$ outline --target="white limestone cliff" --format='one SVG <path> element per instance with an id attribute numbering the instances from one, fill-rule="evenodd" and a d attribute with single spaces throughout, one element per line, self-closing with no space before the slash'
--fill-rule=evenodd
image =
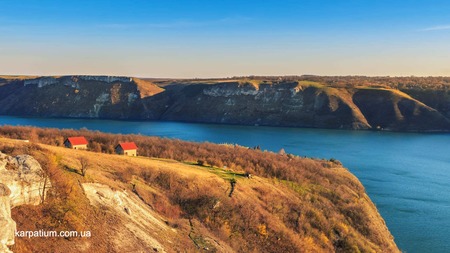
<path id="1" fill-rule="evenodd" d="M 7 247 L 14 244 L 14 237 L 16 229 L 16 224 L 11 218 L 11 208 L 21 205 L 37 205 L 41 203 L 46 191 L 50 186 L 50 182 L 46 178 L 45 174 L 38 161 L 35 160 L 32 156 L 26 155 L 21 155 L 14 157 L 6 155 L 0 152 L 0 238 L 0 252 L 11 252 Z"/>
<path id="2" fill-rule="evenodd" d="M 0 183 L 0 252 L 7 253 L 11 252 L 7 246 L 14 245 L 14 232 L 16 229 L 16 223 L 11 219 L 10 197 L 9 199 L 10 192 L 9 188 L 5 184 Z"/>
<path id="3" fill-rule="evenodd" d="M 24 86 L 31 85 L 37 85 L 38 88 L 41 88 L 50 85 L 59 83 L 66 86 L 70 86 L 75 88 L 79 88 L 78 80 L 89 81 L 96 81 L 110 83 L 116 82 L 129 83 L 134 80 L 130 77 L 108 76 L 65 76 L 61 77 L 41 77 L 34 79 L 24 80 Z"/>

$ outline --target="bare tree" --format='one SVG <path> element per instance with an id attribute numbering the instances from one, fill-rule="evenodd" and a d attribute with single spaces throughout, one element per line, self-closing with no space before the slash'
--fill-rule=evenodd
<path id="1" fill-rule="evenodd" d="M 41 197 L 41 204 L 43 204 L 45 200 L 46 196 L 46 193 L 48 189 L 47 190 L 49 183 L 50 185 L 50 180 L 48 176 L 46 175 L 44 175 L 42 190 L 41 195 L 40 193 Z"/>
<path id="2" fill-rule="evenodd" d="M 79 157 L 78 160 L 80 164 L 80 174 L 84 177 L 86 175 L 86 171 L 91 167 L 91 164 L 87 158 L 83 157 Z"/>

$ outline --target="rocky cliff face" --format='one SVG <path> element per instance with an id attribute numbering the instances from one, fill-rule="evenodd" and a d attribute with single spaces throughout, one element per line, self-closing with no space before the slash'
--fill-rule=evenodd
<path id="1" fill-rule="evenodd" d="M 174 103 L 162 115 L 163 120 L 176 120 L 215 123 L 222 123 L 279 126 L 306 127 L 359 129 L 368 129 L 370 126 L 359 110 L 344 93 L 342 95 L 336 90 L 310 86 L 303 86 L 296 83 L 285 83 L 277 85 L 264 84 L 257 86 L 249 84 L 228 83 L 202 87 L 189 86 L 184 89 Z"/>
<path id="2" fill-rule="evenodd" d="M 150 234 L 149 231 L 156 231 L 160 234 L 165 233 L 171 233 L 171 236 L 176 236 L 173 230 L 171 231 L 169 226 L 165 223 L 161 221 L 161 217 L 153 210 L 134 194 L 123 191 L 114 191 L 109 186 L 96 183 L 86 183 L 82 185 L 86 195 L 89 200 L 90 204 L 99 208 L 113 210 L 121 219 L 126 220 L 126 226 L 120 230 L 121 235 L 125 238 L 131 234 L 137 237 L 139 236 L 139 240 L 147 245 L 146 247 L 156 252 L 167 252 L 159 241 Z M 130 245 L 119 247 L 115 250 L 116 252 L 133 251 L 133 242 L 128 242 Z M 124 239 L 122 244 L 126 244 Z"/>
<path id="3" fill-rule="evenodd" d="M 400 91 L 391 89 L 339 88 L 324 86 L 308 82 L 298 82 L 274 84 L 264 84 L 254 85 L 250 83 L 239 83 L 235 82 L 210 85 L 196 85 L 167 87 L 166 92 L 171 94 L 171 101 L 166 108 L 156 108 L 155 111 L 161 110 L 161 119 L 191 122 L 224 123 L 232 124 L 305 127 L 349 129 L 370 129 L 404 131 L 450 131 L 450 120 L 436 109 L 432 108 Z M 157 100 L 150 100 L 155 105 Z"/>
<path id="4" fill-rule="evenodd" d="M 24 80 L 24 86 L 31 85 L 36 85 L 40 88 L 49 85 L 61 83 L 66 86 L 68 85 L 73 87 L 77 87 L 78 81 L 95 81 L 109 83 L 117 82 L 128 83 L 132 82 L 132 78 L 128 77 L 105 76 L 66 76 L 64 77 L 43 77 L 32 79 Z"/>
<path id="5" fill-rule="evenodd" d="M 191 122 L 278 126 L 353 129 L 369 129 L 403 131 L 450 131 L 450 97 L 439 95 L 437 101 L 421 93 L 410 96 L 399 90 L 383 88 L 340 88 L 309 81 L 260 82 L 234 81 L 206 83 L 184 82 L 175 83 L 161 88 L 147 81 L 125 77 L 85 76 L 66 76 L 64 77 L 46 77 L 22 81 L 11 81 L 0 86 L 0 114 L 30 116 L 151 120 L 165 120 Z"/>
<path id="6" fill-rule="evenodd" d="M 141 106 L 138 99 L 140 95 L 139 88 L 132 78 L 126 77 L 96 76 L 64 76 L 62 77 L 44 77 L 7 84 L 0 87 L 1 108 L 0 113 L 7 114 L 49 117 L 97 118 L 130 119 L 137 119 L 140 114 Z"/>
<path id="7" fill-rule="evenodd" d="M 16 224 L 11 218 L 11 208 L 21 205 L 38 205 L 42 200 L 46 193 L 46 189 L 50 187 L 50 182 L 46 181 L 44 172 L 38 162 L 33 157 L 26 155 L 21 155 L 14 157 L 6 155 L 0 152 L 0 252 L 10 252 L 7 246 L 10 246 L 14 244 L 14 236 L 16 228 Z"/>
<path id="8" fill-rule="evenodd" d="M 11 213 L 10 200 L 9 196 L 11 192 L 7 186 L 1 183 L 0 184 L 0 252 L 7 252 L 5 253 L 11 252 L 7 247 L 14 244 L 14 232 L 16 229 L 16 224 L 11 218 Z"/>

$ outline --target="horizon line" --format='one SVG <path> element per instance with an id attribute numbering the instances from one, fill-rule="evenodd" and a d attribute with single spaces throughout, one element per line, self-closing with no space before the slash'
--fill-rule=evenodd
<path id="1" fill-rule="evenodd" d="M 450 75 L 368 75 L 354 74 L 332 75 L 308 74 L 277 75 L 252 75 L 254 74 L 246 75 L 240 75 L 223 77 L 217 76 L 219 77 L 148 77 L 150 76 L 145 77 L 141 76 L 125 75 L 98 74 L 60 74 L 46 75 L 24 74 L 0 74 L 0 78 L 9 77 L 32 77 L 36 78 L 45 77 L 54 77 L 77 76 L 105 76 L 122 77 L 126 77 L 144 79 L 197 79 L 201 80 L 216 79 L 229 79 L 238 78 L 261 77 L 306 77 L 310 76 L 319 77 L 364 77 L 379 78 L 383 77 L 394 78 L 419 77 L 417 78 L 436 77 L 446 77 L 450 78 Z"/>

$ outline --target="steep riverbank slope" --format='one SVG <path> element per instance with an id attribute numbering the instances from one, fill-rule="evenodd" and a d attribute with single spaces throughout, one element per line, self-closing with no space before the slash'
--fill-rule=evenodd
<path id="1" fill-rule="evenodd" d="M 256 80 L 243 78 L 235 80 L 188 80 L 182 81 L 164 80 L 157 83 L 136 78 L 101 76 L 65 76 L 22 79 L 10 77 L 0 78 L 0 114 L 24 116 L 90 118 L 136 120 L 160 120 L 211 123 L 251 125 L 351 129 L 365 129 L 403 131 L 450 131 L 450 96 L 440 93 L 426 90 L 406 89 L 401 90 L 389 87 L 355 85 L 347 87 L 332 85 L 319 81 L 297 80 Z"/>
<path id="2" fill-rule="evenodd" d="M 52 185 L 47 198 L 41 206 L 20 206 L 12 209 L 12 217 L 17 223 L 17 230 L 90 231 L 91 237 L 16 238 L 16 244 L 10 248 L 15 252 L 223 252 L 399 252 L 387 227 L 359 181 L 336 161 L 317 160 L 250 149 L 244 147 L 228 145 L 201 144 L 139 136 L 102 134 L 86 131 L 80 132 L 22 128 L 2 128 L 2 135 L 22 138 L 31 133 L 39 138 L 33 144 L 4 138 L 0 138 L 0 150 L 11 155 L 30 154 L 38 160 L 51 180 Z M 93 147 L 100 141 L 106 144 L 104 152 L 108 151 L 109 142 L 136 139 L 142 153 L 154 154 L 153 157 L 130 157 L 63 148 L 52 142 L 55 137 L 74 133 L 88 136 Z M 80 156 L 87 161 L 88 167 L 86 177 L 80 174 Z M 44 142 L 52 145 L 37 143 Z"/>

